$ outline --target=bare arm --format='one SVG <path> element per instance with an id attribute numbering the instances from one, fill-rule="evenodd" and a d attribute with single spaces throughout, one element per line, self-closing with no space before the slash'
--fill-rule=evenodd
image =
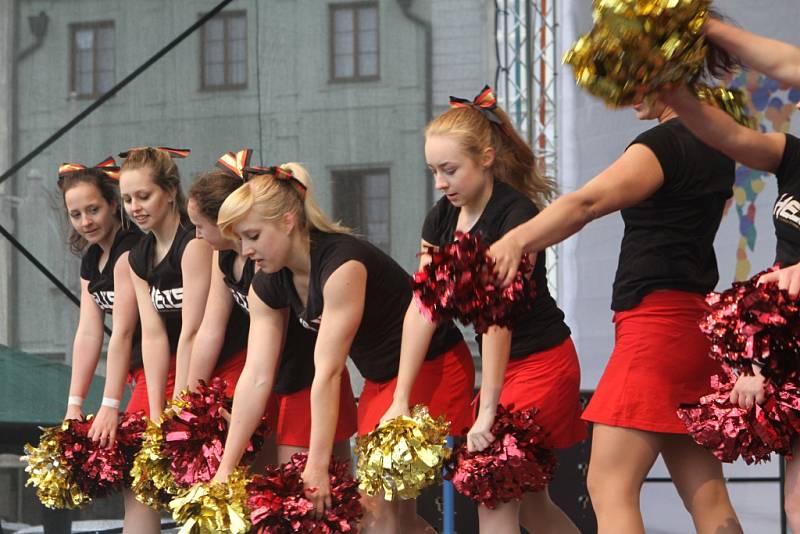
<path id="1" fill-rule="evenodd" d="M 118 403 L 122 398 L 130 365 L 133 337 L 137 327 L 139 318 L 135 292 L 131 279 L 128 257 L 128 252 L 124 252 L 117 260 L 114 266 L 114 299 L 112 319 L 113 328 L 108 347 L 106 377 L 103 397 Z M 101 445 L 115 441 L 119 408 L 101 404 L 89 433 L 89 437 L 100 441 Z"/>
<path id="2" fill-rule="evenodd" d="M 763 73 L 776 80 L 800 88 L 800 49 L 787 43 L 757 35 L 732 25 L 716 20 L 710 20 L 704 29 L 708 39 L 739 59 L 749 67 Z"/>
<path id="3" fill-rule="evenodd" d="M 188 373 L 187 384 L 190 389 L 195 388 L 199 380 L 209 381 L 218 360 L 220 352 L 223 346 L 228 322 L 234 305 L 233 299 L 224 281 L 224 277 L 218 266 L 218 252 L 213 252 L 211 280 L 208 298 L 202 320 L 192 347 Z"/>
<path id="4" fill-rule="evenodd" d="M 174 396 L 177 397 L 183 389 L 187 388 L 190 359 L 193 345 L 202 321 L 210 287 L 212 249 L 205 241 L 198 239 L 193 239 L 186 246 L 181 262 L 181 270 L 189 276 L 183 276 L 182 325 L 177 347 Z"/>
<path id="5" fill-rule="evenodd" d="M 496 438 L 489 432 L 496 416 L 496 410 L 502 390 L 507 366 L 509 361 L 512 336 L 512 330 L 495 326 L 482 336 L 482 367 L 479 411 L 475 422 L 467 435 L 468 451 L 483 450 Z"/>
<path id="6" fill-rule="evenodd" d="M 399 367 L 392 405 L 381 420 L 387 420 L 400 415 L 407 415 L 409 411 L 409 402 L 410 394 L 426 355 L 432 338 L 438 325 L 430 322 L 422 315 L 416 302 L 411 301 L 404 317 Z M 431 245 L 423 240 L 421 244 L 420 269 L 424 268 L 431 260 L 430 256 L 425 253 Z"/>
<path id="7" fill-rule="evenodd" d="M 267 403 L 273 386 L 278 364 L 280 360 L 288 317 L 288 309 L 275 310 L 264 303 L 251 288 L 248 297 L 250 312 L 250 328 L 248 340 L 248 353 L 245 365 L 236 386 L 233 402 L 230 425 L 220 466 L 215 479 L 223 482 L 239 463 L 250 439 L 266 409 Z"/>
<path id="8" fill-rule="evenodd" d="M 167 379 L 171 357 L 168 336 L 162 320 L 151 301 L 147 282 L 131 271 L 130 276 L 135 292 L 142 330 L 142 355 L 147 387 L 148 401 L 151 419 L 157 421 L 165 405 Z"/>
<path id="9" fill-rule="evenodd" d="M 490 248 L 490 253 L 495 260 L 497 277 L 503 285 L 508 285 L 516 274 L 522 254 L 537 252 L 562 241 L 576 233 L 592 220 L 638 203 L 653 195 L 664 183 L 663 171 L 655 154 L 643 144 L 634 144 L 610 166 L 578 190 L 560 197 L 532 219 L 508 232 Z"/>
<path id="10" fill-rule="evenodd" d="M 701 103 L 685 86 L 661 97 L 680 115 L 682 121 L 700 140 L 748 167 L 774 173 L 780 165 L 785 147 L 785 135 L 781 133 L 762 133 L 738 124 L 732 117 L 720 109 Z"/>
<path id="11" fill-rule="evenodd" d="M 74 337 L 71 376 L 69 392 L 70 397 L 86 398 L 101 352 L 104 335 L 104 315 L 95 302 L 88 290 L 88 281 L 81 279 L 81 291 L 79 323 Z M 79 405 L 69 404 L 64 418 L 80 418 L 83 414 Z"/>
<path id="12" fill-rule="evenodd" d="M 347 357 L 363 316 L 366 294 L 367 271 L 362 263 L 349 260 L 330 275 L 323 289 L 324 305 L 319 333 L 315 347 L 315 373 L 311 389 L 311 428 L 308 461 L 303 476 L 306 488 L 317 488 L 316 492 L 309 496 L 319 514 L 324 505 L 330 506 L 328 471 L 338 417 L 341 375 L 344 371 Z"/>

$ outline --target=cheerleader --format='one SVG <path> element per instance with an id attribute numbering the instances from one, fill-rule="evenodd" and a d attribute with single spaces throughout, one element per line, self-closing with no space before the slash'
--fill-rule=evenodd
<path id="1" fill-rule="evenodd" d="M 521 138 L 487 86 L 473 101 L 451 98 L 451 108 L 430 123 L 425 130 L 425 155 L 437 188 L 444 195 L 428 214 L 422 229 L 421 269 L 431 260 L 425 251 L 453 242 L 456 231 L 479 234 L 489 245 L 515 227 L 535 217 L 555 191 L 554 183 L 538 174 L 533 151 Z M 586 437 L 585 425 L 580 418 L 580 372 L 578 360 L 564 316 L 547 290 L 545 257 L 541 254 L 536 261 L 533 275 L 537 293 L 531 308 L 516 319 L 514 330 L 492 326 L 486 334 L 477 337 L 483 363 L 481 391 L 477 399 L 477 415 L 467 434 L 468 451 L 482 451 L 496 438 L 490 433 L 498 404 L 513 404 L 515 410 L 539 408 L 536 420 L 548 437 L 548 446 L 554 449 L 570 447 Z M 479 506 L 480 531 L 493 533 L 518 532 L 520 523 L 530 532 L 577 533 L 577 528 L 551 500 L 545 491 L 526 494 L 522 501 L 503 503 L 494 509 Z M 408 413 L 410 396 L 416 381 L 424 380 L 424 355 L 436 327 L 423 317 L 416 304 L 411 303 L 405 317 L 400 369 L 393 402 L 384 419 Z"/>
<path id="2" fill-rule="evenodd" d="M 694 138 L 674 109 L 657 100 L 634 107 L 639 120 L 657 120 L 660 124 L 638 136 L 616 162 L 575 192 L 560 197 L 536 217 L 508 233 L 492 247 L 500 280 L 510 282 L 522 253 L 536 253 L 573 235 L 591 220 L 620 210 L 625 226 L 612 296 L 616 334 L 615 348 L 583 418 L 594 423 L 588 485 L 601 533 L 644 533 L 639 504 L 640 488 L 657 457 L 661 454 L 698 533 L 737 533 L 742 531 L 729 499 L 720 462 L 693 441 L 675 412 L 678 404 L 693 402 L 708 391 L 709 377 L 719 371 L 719 364 L 709 357 L 709 342 L 696 325 L 708 309 L 703 298 L 719 281 L 713 242 L 734 182 L 734 161 Z M 718 73 L 731 65 L 731 60 L 713 48 L 707 61 L 709 72 Z"/>
<path id="3" fill-rule="evenodd" d="M 128 372 L 136 373 L 142 366 L 139 322 L 134 290 L 131 284 L 128 263 L 129 252 L 138 242 L 143 234 L 122 217 L 117 180 L 119 170 L 111 157 L 91 169 L 79 164 L 64 164 L 60 167 L 58 184 L 72 228 L 69 244 L 74 253 L 83 253 L 80 270 L 81 284 L 80 318 L 73 345 L 73 361 L 66 419 L 83 419 L 83 413 L 81 408 L 95 371 L 102 347 L 105 315 L 111 313 L 113 326 L 108 348 L 106 378 L 102 402 L 88 433 L 89 437 L 103 446 L 110 446 L 115 440 L 119 416 L 119 408 Z M 151 513 L 149 509 L 135 499 L 132 493 L 124 491 L 125 515 L 122 531 L 129 533 L 135 530 L 134 526 L 147 519 Z"/>
<path id="4" fill-rule="evenodd" d="M 130 404 L 146 411 L 151 419 L 157 420 L 164 407 L 167 396 L 179 392 L 186 384 L 189 356 L 203 313 L 209 289 L 212 251 L 206 242 L 195 239 L 195 230 L 188 219 L 177 166 L 172 157 L 184 157 L 189 152 L 162 148 L 142 147 L 120 154 L 125 159 L 120 172 L 120 186 L 124 206 L 129 216 L 147 234 L 131 252 L 129 259 L 142 327 L 142 353 L 146 373 L 139 373 L 134 379 L 146 383 L 146 395 L 133 395 Z M 184 282 L 183 271 L 192 273 Z"/>
<path id="5" fill-rule="evenodd" d="M 349 234 L 348 229 L 330 221 L 318 206 L 309 189 L 310 180 L 304 167 L 292 162 L 269 170 L 267 174 L 252 179 L 227 198 L 220 210 L 218 224 L 224 235 L 240 237 L 243 253 L 254 260 L 258 270 L 250 292 L 251 320 L 255 323 L 257 312 L 261 317 L 258 351 L 250 338 L 250 351 L 262 355 L 259 372 L 244 380 L 250 366 L 249 358 L 236 393 L 226 453 L 234 439 L 240 449 L 262 413 L 254 398 L 265 399 L 280 349 L 287 322 L 299 320 L 305 328 L 319 332 L 314 354 L 315 369 L 310 391 L 310 438 L 308 462 L 302 476 L 309 496 L 318 515 L 331 504 L 328 471 L 337 420 L 341 417 L 341 384 L 348 354 L 366 380 L 358 407 L 358 434 L 363 435 L 374 429 L 390 404 L 398 369 L 403 318 L 411 299 L 409 275 L 386 254 L 374 246 Z M 437 327 L 425 359 L 439 362 L 431 366 L 439 376 L 431 376 L 416 399 L 429 406 L 433 415 L 443 415 L 450 421 L 461 421 L 469 407 L 474 371 L 462 337 L 451 323 Z M 369 504 L 365 531 L 411 532 L 424 530 L 427 526 L 414 512 L 401 514 L 398 505 L 379 499 Z M 404 505 L 412 510 L 415 503 L 412 499 Z M 225 466 L 230 473 L 232 462 Z"/>
<path id="6" fill-rule="evenodd" d="M 213 376 L 225 379 L 227 395 L 232 396 L 246 359 L 246 346 L 249 324 L 246 296 L 242 299 L 242 293 L 247 294 L 254 269 L 239 252 L 237 242 L 222 237 L 215 224 L 218 210 L 227 195 L 240 185 L 243 179 L 222 171 L 212 171 L 199 177 L 188 192 L 187 214 L 195 230 L 195 237 L 204 241 L 214 250 L 211 266 L 211 281 L 201 323 L 192 349 L 187 377 L 187 383 L 190 388 L 194 388 L 199 380 L 208 381 Z M 226 161 L 231 154 L 226 154 L 218 161 Z M 250 152 L 242 151 L 249 157 Z"/>
<path id="7" fill-rule="evenodd" d="M 197 237 L 205 240 L 215 249 L 211 287 L 205 313 L 190 362 L 189 384 L 194 385 L 198 379 L 208 380 L 212 375 L 226 378 L 231 396 L 245 363 L 246 350 L 235 358 L 236 363 L 216 364 L 221 341 L 227 334 L 222 325 L 230 325 L 235 314 L 244 314 L 249 327 L 249 306 L 248 295 L 255 270 L 254 261 L 242 254 L 240 241 L 228 239 L 221 234 L 216 224 L 220 207 L 227 196 L 240 187 L 250 174 L 248 170 L 252 149 L 244 149 L 236 153 L 229 152 L 219 158 L 217 164 L 222 169 L 203 174 L 190 189 L 187 207 L 189 216 L 195 226 Z M 278 463 L 287 462 L 295 452 L 307 451 L 310 431 L 309 408 L 309 395 L 313 370 L 313 353 L 316 336 L 314 332 L 304 330 L 298 321 L 291 321 L 288 326 L 280 363 L 266 410 L 267 420 L 276 430 L 275 434 L 278 447 Z M 342 381 L 340 416 L 335 439 L 334 454 L 343 459 L 350 460 L 349 438 L 355 431 L 355 402 L 346 371 Z M 250 334 L 254 339 L 262 336 L 262 330 L 257 325 Z M 228 459 L 237 465 L 241 455 L 229 455 Z M 240 339 L 247 341 L 247 330 Z M 255 355 L 250 359 L 256 362 L 260 359 Z"/>
<path id="8" fill-rule="evenodd" d="M 773 211 L 773 221 L 777 238 L 775 263 L 785 268 L 763 276 L 759 282 L 777 282 L 780 288 L 788 290 L 791 296 L 797 296 L 800 291 L 800 178 L 800 139 L 790 134 L 778 133 L 764 133 L 741 126 L 725 113 L 702 104 L 684 87 L 664 97 L 682 116 L 687 127 L 702 140 L 745 166 L 774 174 L 777 180 L 778 194 Z M 786 84 L 800 87 L 800 49 L 782 42 L 758 36 L 719 21 L 710 20 L 706 29 L 707 37 L 750 67 Z M 740 374 L 731 395 L 731 401 L 746 409 L 764 401 L 764 379 L 758 367 L 753 365 L 753 374 Z M 787 519 L 792 531 L 800 531 L 800 461 L 787 461 L 784 502 Z M 800 455 L 800 441 L 793 444 L 793 457 Z"/>

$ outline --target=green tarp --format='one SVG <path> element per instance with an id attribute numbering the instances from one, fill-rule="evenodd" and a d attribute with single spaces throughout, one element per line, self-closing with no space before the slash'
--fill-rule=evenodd
<path id="1" fill-rule="evenodd" d="M 52 425 L 61 422 L 65 412 L 70 380 L 70 366 L 0 345 L 0 424 L 23 424 Z M 84 404 L 84 413 L 93 413 L 98 409 L 102 397 L 104 378 L 96 375 Z M 127 403 L 128 392 L 126 387 L 126 397 L 123 401 L 122 406 Z"/>

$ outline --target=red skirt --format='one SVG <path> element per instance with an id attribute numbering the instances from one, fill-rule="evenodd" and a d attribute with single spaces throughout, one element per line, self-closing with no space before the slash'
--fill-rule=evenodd
<path id="1" fill-rule="evenodd" d="M 709 310 L 702 295 L 679 291 L 657 291 L 646 296 L 638 306 L 630 310 L 615 313 L 615 347 L 595 392 L 582 417 L 588 421 L 613 426 L 663 433 L 687 434 L 687 429 L 677 416 L 676 409 L 680 403 L 693 403 L 708 392 L 710 376 L 720 371 L 720 364 L 709 357 L 710 343 L 698 326 L 698 321 Z"/>
<path id="2" fill-rule="evenodd" d="M 230 357 L 216 367 L 211 376 L 222 378 L 226 385 L 225 390 L 226 396 L 233 397 L 236 385 L 246 362 L 247 352 L 246 348 Z"/>
<path id="3" fill-rule="evenodd" d="M 470 402 L 474 388 L 475 372 L 471 354 L 465 342 L 461 341 L 450 349 L 434 359 L 424 362 L 411 391 L 410 405 L 423 404 L 427 406 L 431 415 L 435 417 L 442 415 L 451 423 L 450 429 L 451 435 L 462 435 L 464 430 L 470 426 L 471 417 Z M 397 377 L 386 382 L 378 383 L 366 380 L 358 405 L 358 435 L 364 435 L 375 429 L 381 418 L 392 403 Z"/>
<path id="4" fill-rule="evenodd" d="M 271 394 L 267 408 L 267 419 L 270 425 L 275 429 L 276 441 L 277 445 L 283 445 L 308 448 L 310 441 L 311 424 L 310 387 L 289 394 L 281 395 Z M 346 369 L 342 375 L 339 402 L 339 415 L 333 443 L 341 442 L 348 439 L 355 433 L 357 426 L 357 411 L 348 373 Z"/>
<path id="5" fill-rule="evenodd" d="M 531 354 L 523 358 L 510 360 L 506 369 L 503 385 L 499 400 L 499 404 L 508 405 L 513 403 L 515 412 L 536 407 L 539 410 L 534 420 L 547 436 L 546 444 L 553 449 L 567 448 L 584 440 L 587 435 L 587 424 L 581 420 L 580 385 L 580 369 L 578 357 L 572 340 L 568 337 L 557 346 Z M 479 393 L 475 400 L 476 412 L 478 404 Z"/>
<path id="6" fill-rule="evenodd" d="M 150 415 L 146 381 L 144 368 L 140 367 L 131 372 L 128 379 L 133 385 L 131 397 L 125 411 L 128 413 L 139 411 L 144 411 L 149 419 Z M 176 362 L 175 355 L 171 355 L 165 394 L 167 401 L 172 396 L 175 383 L 175 368 Z"/>

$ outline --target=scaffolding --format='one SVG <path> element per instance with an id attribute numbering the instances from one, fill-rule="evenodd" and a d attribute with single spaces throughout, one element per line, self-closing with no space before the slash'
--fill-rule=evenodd
<path id="1" fill-rule="evenodd" d="M 532 147 L 540 166 L 540 171 L 560 183 L 557 156 L 557 130 L 556 101 L 558 60 L 556 42 L 556 0 L 495 0 L 495 46 L 497 64 L 495 78 L 497 97 L 501 105 L 508 113 L 515 126 Z M 552 296 L 557 297 L 558 279 L 558 249 L 554 247 L 547 256 L 548 282 Z"/>

